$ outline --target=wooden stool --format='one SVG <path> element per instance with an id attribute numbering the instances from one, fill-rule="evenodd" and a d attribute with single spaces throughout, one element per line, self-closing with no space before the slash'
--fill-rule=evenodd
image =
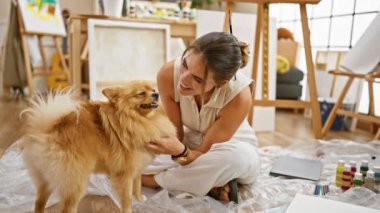
<path id="1" fill-rule="evenodd" d="M 257 12 L 256 33 L 255 33 L 253 58 L 252 79 L 257 80 L 258 60 L 260 44 L 261 44 L 260 39 L 261 34 L 263 34 L 263 47 L 262 86 L 262 100 L 257 100 L 253 95 L 252 107 L 257 106 L 267 107 L 271 106 L 279 108 L 292 108 L 296 109 L 301 108 L 311 108 L 312 116 L 312 125 L 315 137 L 317 138 L 321 138 L 321 122 L 320 109 L 317 97 L 315 74 L 312 58 L 310 41 L 310 37 L 307 14 L 306 4 L 316 4 L 320 2 L 320 0 L 225 0 L 227 4 L 225 14 L 224 31 L 228 32 L 229 30 L 228 15 L 229 11 L 232 11 L 235 3 L 239 2 L 256 3 L 258 8 Z M 307 80 L 309 89 L 310 101 L 290 100 L 268 100 L 268 34 L 269 12 L 269 3 L 291 3 L 298 4 L 300 8 L 301 19 L 303 32 L 303 37 L 307 68 Z M 253 119 L 253 110 L 251 110 L 248 119 L 251 124 Z"/>

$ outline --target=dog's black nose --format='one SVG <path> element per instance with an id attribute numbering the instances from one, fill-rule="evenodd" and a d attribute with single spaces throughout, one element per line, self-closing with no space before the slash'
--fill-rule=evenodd
<path id="1" fill-rule="evenodd" d="M 152 97 L 156 100 L 158 100 L 159 96 L 160 95 L 156 92 L 154 92 L 153 94 L 152 92 Z"/>

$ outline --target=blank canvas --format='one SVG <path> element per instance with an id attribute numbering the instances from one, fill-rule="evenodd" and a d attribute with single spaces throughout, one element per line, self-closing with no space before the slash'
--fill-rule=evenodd
<path id="1" fill-rule="evenodd" d="M 352 72 L 365 74 L 371 72 L 380 62 L 380 41 L 379 37 L 380 33 L 380 11 L 365 31 L 360 38 L 353 47 L 347 54 L 345 58 L 342 62 L 341 66 L 347 69 Z"/>
<path id="2" fill-rule="evenodd" d="M 170 59 L 169 53 L 170 51 L 170 25 L 131 22 L 90 19 L 88 23 L 89 54 L 90 96 L 90 100 L 105 100 L 101 92 L 104 87 L 121 84 L 126 81 L 142 79 L 155 81 L 157 73 L 162 65 Z"/>
<path id="3" fill-rule="evenodd" d="M 297 194 L 291 203 L 285 213 L 306 213 L 304 212 L 311 213 L 360 213 L 378 213 L 379 210 L 369 208 L 341 202 L 319 197 L 310 196 L 301 194 Z"/>

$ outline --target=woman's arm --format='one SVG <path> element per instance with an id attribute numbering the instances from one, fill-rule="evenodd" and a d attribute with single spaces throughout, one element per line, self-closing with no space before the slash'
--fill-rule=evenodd
<path id="1" fill-rule="evenodd" d="M 175 102 L 174 97 L 174 92 L 176 85 L 173 86 L 174 82 L 174 71 L 173 73 L 174 65 L 174 60 L 164 65 L 159 71 L 157 77 L 157 83 L 158 89 L 162 103 L 167 115 L 172 122 L 175 126 L 177 130 L 177 136 L 180 141 L 182 141 L 184 136 L 183 125 L 181 119 L 181 115 L 180 110 L 179 103 Z"/>
<path id="2" fill-rule="evenodd" d="M 214 123 L 207 131 L 205 135 L 202 143 L 198 150 L 203 153 L 207 152 L 211 148 L 212 144 L 217 143 L 225 142 L 231 139 L 234 134 L 241 124 L 246 117 L 250 109 L 251 103 L 251 91 L 248 86 L 244 89 L 237 95 L 225 106 L 221 109 L 219 115 L 217 119 Z"/>
<path id="3" fill-rule="evenodd" d="M 236 96 L 225 106 L 221 110 L 217 119 L 209 128 L 204 136 L 203 141 L 200 147 L 196 150 L 191 150 L 187 152 L 187 156 L 178 163 L 185 165 L 189 164 L 204 153 L 208 151 L 214 143 L 219 143 L 229 141 L 241 124 L 246 117 L 250 109 L 251 103 L 251 91 L 248 86 Z M 165 142 L 170 144 L 170 138 Z M 162 144 L 165 141 L 161 141 Z"/>
<path id="4" fill-rule="evenodd" d="M 201 146 L 196 150 L 191 150 L 188 154 L 186 164 L 190 163 L 201 155 L 209 150 L 212 144 L 224 142 L 230 140 L 249 112 L 251 104 L 251 92 L 248 86 L 238 94 L 221 110 L 217 119 L 211 127 L 207 131 L 203 139 Z M 175 87 L 173 87 L 174 78 L 173 73 L 174 64 L 172 61 L 171 63 L 164 65 L 159 72 L 157 78 L 157 83 L 162 102 L 169 118 L 175 125 L 177 129 L 177 138 L 162 138 L 150 143 L 148 146 L 150 148 L 158 154 L 164 154 L 177 155 L 184 151 L 184 146 L 181 142 L 184 135 L 179 104 L 174 101 L 174 93 Z"/>
<path id="5" fill-rule="evenodd" d="M 217 143 L 225 142 L 231 139 L 231 138 L 246 117 L 250 109 L 251 99 L 251 93 L 249 87 L 247 87 L 236 96 L 220 111 L 219 116 L 213 125 L 209 128 L 204 137 L 201 146 L 196 150 L 188 150 L 190 151 L 185 153 L 187 154 L 184 159 L 181 155 L 181 163 L 183 165 L 189 164 L 201 155 L 206 152 L 211 148 L 212 144 Z M 158 139 L 147 146 L 149 147 L 158 154 L 169 154 L 173 156 L 177 155 L 184 152 L 185 148 L 177 138 L 171 137 Z"/>

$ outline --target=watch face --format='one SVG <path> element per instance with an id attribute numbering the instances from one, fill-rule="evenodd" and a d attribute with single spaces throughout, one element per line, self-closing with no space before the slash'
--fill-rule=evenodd
<path id="1" fill-rule="evenodd" d="M 189 149 L 183 156 L 172 158 L 172 160 L 180 164 L 187 164 L 189 160 L 188 158 L 190 151 Z"/>
<path id="2" fill-rule="evenodd" d="M 178 157 L 176 160 L 177 162 L 181 164 L 182 163 L 186 163 L 188 161 L 187 157 Z"/>

